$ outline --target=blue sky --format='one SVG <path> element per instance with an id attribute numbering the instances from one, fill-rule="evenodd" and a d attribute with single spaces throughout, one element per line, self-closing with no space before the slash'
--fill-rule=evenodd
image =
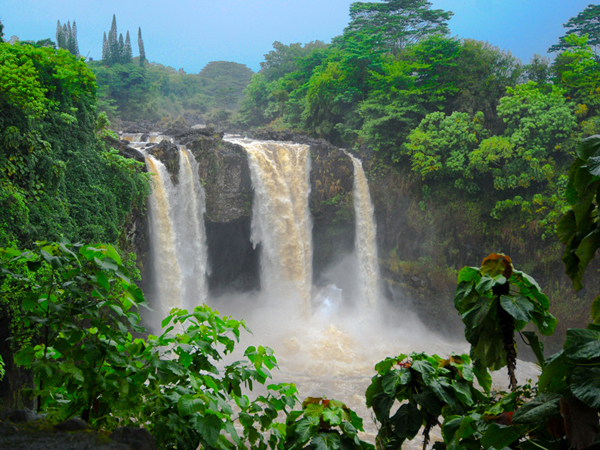
<path id="1" fill-rule="evenodd" d="M 0 10 L 0 19 L 5 26 L 5 39 L 15 35 L 22 39 L 37 40 L 50 37 L 54 40 L 57 20 L 77 22 L 79 47 L 82 54 L 100 59 L 103 32 L 109 30 L 113 13 L 117 16 L 118 32 L 130 31 L 135 56 L 137 52 L 137 30 L 141 25 L 147 58 L 192 73 L 199 72 L 208 62 L 221 60 L 242 63 L 257 71 L 265 53 L 271 50 L 273 41 L 306 43 L 316 39 L 328 42 L 332 37 L 341 34 L 349 19 L 350 0 L 176 0 L 102 0 L 22 0 L 17 1 L 5 1 Z M 455 12 L 450 24 L 451 34 L 458 37 L 483 40 L 511 52 L 525 62 L 535 53 L 547 56 L 546 50 L 564 34 L 563 24 L 585 8 L 590 0 L 431 0 L 434 7 Z"/>

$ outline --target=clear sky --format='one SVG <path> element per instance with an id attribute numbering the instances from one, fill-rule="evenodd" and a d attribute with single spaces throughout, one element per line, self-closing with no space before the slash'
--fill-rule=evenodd
<path id="1" fill-rule="evenodd" d="M 348 22 L 351 0 L 104 0 L 5 0 L 0 8 L 0 19 L 4 25 L 5 39 L 15 35 L 24 40 L 55 39 L 56 21 L 76 20 L 80 53 L 100 60 L 103 32 L 110 29 L 112 14 L 116 14 L 119 33 L 130 31 L 134 56 L 137 56 L 137 29 L 141 26 L 147 59 L 191 73 L 199 72 L 209 61 L 232 61 L 244 64 L 257 71 L 265 53 L 271 50 L 274 40 L 288 44 L 296 42 L 306 43 L 315 40 L 329 41 L 341 33 Z M 562 25 L 589 5 L 589 0 L 432 0 L 433 7 L 455 12 L 450 24 L 451 35 L 486 41 L 511 52 L 526 63 L 535 52 L 547 56 L 546 51 L 565 31 Z"/>

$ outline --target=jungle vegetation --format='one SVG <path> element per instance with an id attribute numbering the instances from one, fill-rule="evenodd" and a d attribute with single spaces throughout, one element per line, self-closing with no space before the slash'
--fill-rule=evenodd
<path id="1" fill-rule="evenodd" d="M 163 448 L 229 448 L 338 450 L 374 448 L 357 437 L 363 422 L 340 401 L 316 397 L 299 402 L 294 384 L 266 384 L 277 362 L 270 348 L 249 346 L 237 360 L 218 371 L 214 363 L 233 351 L 245 324 L 200 305 L 194 311 L 174 310 L 163 320 L 160 336 L 145 335 L 137 311 L 146 301 L 134 282 L 135 269 L 119 247 L 123 226 L 131 211 L 141 207 L 150 187 L 140 165 L 107 146 L 108 114 L 123 119 L 152 118 L 153 104 L 174 115 L 195 109 L 182 99 L 197 98 L 198 112 L 223 111 L 226 120 L 248 69 L 216 63 L 194 76 L 152 64 L 85 62 L 68 51 L 36 43 L 0 43 L 0 279 L 2 317 L 13 336 L 10 366 L 19 365 L 33 372 L 33 384 L 23 394 L 37 399 L 38 408 L 57 420 L 80 414 L 94 426 L 110 430 L 120 423 L 147 423 Z M 424 0 L 390 0 L 380 3 L 353 3 L 350 24 L 332 43 L 277 44 L 248 84 L 240 111 L 232 120 L 241 127 L 293 128 L 359 151 L 367 146 L 375 151 L 373 171 L 405 170 L 418 182 L 425 212 L 430 198 L 474 198 L 474 216 L 488 215 L 490 236 L 496 235 L 492 220 L 521 225 L 536 222 L 538 238 L 560 243 L 566 272 L 577 291 L 584 287 L 584 274 L 599 248 L 598 193 L 600 171 L 599 66 L 593 48 L 595 36 L 578 22 L 592 19 L 579 15 L 553 63 L 536 56 L 527 66 L 487 43 L 447 37 L 448 12 L 433 9 Z M 435 449 L 494 448 L 537 449 L 598 448 L 600 299 L 589 302 L 587 324 L 558 333 L 562 349 L 547 358 L 540 336 L 560 330 L 549 300 L 533 277 L 518 269 L 507 255 L 498 253 L 485 258 L 480 266 L 460 269 L 454 300 L 471 348 L 469 355 L 404 354 L 378 362 L 366 398 L 380 426 L 375 446 L 379 449 L 397 449 L 424 426 L 426 446 L 431 427 L 440 422 L 444 438 Z M 520 384 L 515 374 L 517 335 L 524 335 L 543 371 L 536 385 Z M 491 392 L 489 371 L 507 367 L 511 393 Z M 254 398 L 244 393 L 256 383 L 268 385 L 265 395 Z M 229 89 L 222 92 L 224 69 L 238 68 Z"/>

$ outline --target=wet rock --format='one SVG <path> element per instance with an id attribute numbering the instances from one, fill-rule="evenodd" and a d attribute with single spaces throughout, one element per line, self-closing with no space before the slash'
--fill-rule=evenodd
<path id="1" fill-rule="evenodd" d="M 177 145 L 167 140 L 164 140 L 147 150 L 153 156 L 164 164 L 171 177 L 173 184 L 178 184 L 179 160 L 179 151 Z"/>
<path id="2" fill-rule="evenodd" d="M 79 418 L 73 418 L 68 420 L 67 420 L 54 425 L 54 429 L 61 431 L 79 431 L 88 429 L 88 424 L 83 420 Z"/>
<path id="3" fill-rule="evenodd" d="M 205 189 L 206 197 L 206 214 L 205 218 L 207 222 L 227 223 L 251 215 L 251 209 L 253 194 L 247 157 L 246 153 L 242 147 L 222 140 L 222 135 L 197 135 L 193 141 L 185 145 L 191 151 L 199 165 L 199 175 Z"/>
<path id="4" fill-rule="evenodd" d="M 144 155 L 138 150 L 134 148 L 129 145 L 129 141 L 122 140 L 118 140 L 109 136 L 105 136 L 104 140 L 107 145 L 107 147 L 111 147 L 117 149 L 121 155 L 125 157 L 130 158 L 143 163 L 145 160 Z"/>
<path id="5" fill-rule="evenodd" d="M 117 442 L 128 445 L 131 450 L 156 450 L 157 447 L 155 438 L 149 431 L 143 428 L 125 427 L 118 427 L 110 436 L 111 439 Z"/>
<path id="6" fill-rule="evenodd" d="M 41 419 L 45 416 L 38 414 L 31 410 L 27 409 L 22 409 L 18 410 L 10 410 L 3 412 L 0 416 L 0 420 L 6 420 L 10 421 L 14 423 L 20 423 L 29 422 L 35 420 Z"/>

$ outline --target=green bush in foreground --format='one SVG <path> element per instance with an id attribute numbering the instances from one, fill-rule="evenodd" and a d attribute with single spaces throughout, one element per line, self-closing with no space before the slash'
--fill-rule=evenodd
<path id="1" fill-rule="evenodd" d="M 264 347 L 248 347 L 242 355 L 248 359 L 224 365 L 223 356 L 232 353 L 245 323 L 220 315 L 206 305 L 197 306 L 192 313 L 174 308 L 162 322 L 163 330 L 159 336 L 137 337 L 146 331 L 140 325 L 139 306 L 146 306 L 142 292 L 131 281 L 130 275 L 114 248 L 108 245 L 89 245 L 40 242 L 31 252 L 0 248 L 0 272 L 3 277 L 2 294 L 19 302 L 13 344 L 16 349 L 15 362 L 33 371 L 35 388 L 29 393 L 38 399 L 39 408 L 59 421 L 79 414 L 93 426 L 112 429 L 119 425 L 146 426 L 156 437 L 160 448 L 195 449 L 199 443 L 206 448 L 304 448 L 306 444 L 320 450 L 329 442 L 344 443 L 345 448 L 360 449 L 370 446 L 357 438 L 357 432 L 362 430 L 362 421 L 339 401 L 323 399 L 323 404 L 315 406 L 315 401 L 305 402 L 302 410 L 287 416 L 297 403 L 296 389 L 293 384 L 266 385 L 266 393 L 252 400 L 247 394 L 256 383 L 264 385 L 277 364 L 272 350 Z M 281 412 L 288 423 L 277 421 Z"/>

